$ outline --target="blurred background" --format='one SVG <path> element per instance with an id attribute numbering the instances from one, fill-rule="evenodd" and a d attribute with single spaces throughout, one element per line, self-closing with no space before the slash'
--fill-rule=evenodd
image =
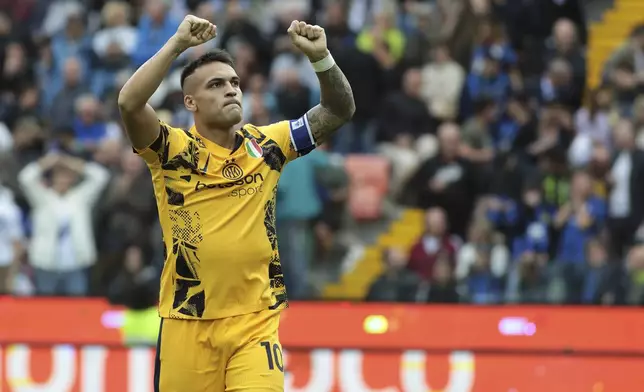
<path id="1" fill-rule="evenodd" d="M 0 0 L 0 381 L 0 389 L 10 391 L 84 392 L 153 391 L 154 346 L 158 332 L 158 281 L 164 257 L 152 184 L 144 163 L 127 146 L 115 101 L 123 82 L 170 38 L 187 12 L 210 20 L 219 26 L 216 40 L 185 52 L 151 100 L 161 119 L 178 127 L 190 128 L 192 118 L 183 106 L 179 75 L 183 65 L 212 48 L 225 48 L 234 56 L 244 92 L 244 121 L 259 125 L 299 117 L 319 101 L 318 82 L 308 60 L 292 49 L 285 29 L 294 18 L 324 26 L 331 52 L 353 86 L 357 109 L 354 119 L 332 141 L 286 167 L 279 183 L 277 217 L 280 254 L 292 307 L 282 314 L 280 334 L 287 392 L 429 391 L 432 386 L 447 392 L 609 392 L 638 392 L 644 384 L 644 314 L 634 307 L 644 303 L 644 0 Z"/>
<path id="2" fill-rule="evenodd" d="M 335 1 L 311 0 L 134 0 L 130 1 L 74 0 L 1 0 L 0 11 L 0 292 L 26 296 L 102 296 L 117 304 L 143 308 L 154 305 L 163 256 L 152 184 L 143 161 L 130 152 L 116 108 L 116 96 L 124 81 L 165 43 L 188 11 L 215 22 L 220 33 L 214 41 L 184 53 L 151 101 L 162 119 L 180 127 L 191 127 L 191 116 L 184 108 L 178 79 L 182 65 L 215 46 L 233 53 L 244 92 L 244 120 L 258 125 L 299 117 L 319 101 L 318 81 L 307 60 L 291 47 L 285 30 L 292 19 L 302 19 L 325 26 L 331 51 L 353 86 L 357 108 L 355 117 L 329 144 L 286 168 L 279 185 L 277 215 L 282 261 L 291 298 L 447 303 L 545 303 L 641 305 L 644 301 L 644 248 L 639 245 L 644 217 L 644 35 L 644 3 L 636 1 L 520 0 Z M 77 200 L 64 203 L 58 195 L 74 189 Z"/>

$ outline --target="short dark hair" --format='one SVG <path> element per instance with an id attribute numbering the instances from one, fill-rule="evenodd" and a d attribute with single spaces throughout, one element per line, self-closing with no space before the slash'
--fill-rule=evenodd
<path id="1" fill-rule="evenodd" d="M 180 81 L 182 89 L 186 78 L 193 74 L 197 69 L 205 65 L 216 62 L 220 62 L 228 65 L 234 68 L 234 61 L 231 55 L 226 51 L 222 49 L 215 49 L 202 55 L 196 59 L 187 64 L 182 71 Z"/>

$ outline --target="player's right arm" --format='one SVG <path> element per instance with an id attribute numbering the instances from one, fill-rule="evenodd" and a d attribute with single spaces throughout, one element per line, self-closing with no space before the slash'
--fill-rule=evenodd
<path id="1" fill-rule="evenodd" d="M 142 150 L 153 144 L 160 134 L 160 126 L 155 111 L 147 102 L 160 85 L 170 69 L 173 62 L 182 52 L 191 47 L 204 43 L 215 37 L 216 33 L 216 27 L 206 20 L 188 14 L 184 19 L 171 39 L 151 58 L 138 69 L 125 84 L 119 93 L 118 105 L 125 128 L 132 145 L 137 150 Z"/>

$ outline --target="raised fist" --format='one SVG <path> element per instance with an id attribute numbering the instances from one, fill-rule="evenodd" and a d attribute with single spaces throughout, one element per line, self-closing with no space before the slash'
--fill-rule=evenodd
<path id="1" fill-rule="evenodd" d="M 181 23 L 176 32 L 173 38 L 182 51 L 192 47 L 202 44 L 216 37 L 216 26 L 209 22 L 208 20 L 202 19 L 192 15 L 187 15 Z"/>
<path id="2" fill-rule="evenodd" d="M 291 24 L 287 31 L 293 45 L 296 47 L 310 59 L 310 61 L 315 62 L 324 59 L 329 53 L 327 48 L 327 44 L 325 32 L 323 28 L 317 25 L 311 25 L 304 22 L 295 20 Z"/>

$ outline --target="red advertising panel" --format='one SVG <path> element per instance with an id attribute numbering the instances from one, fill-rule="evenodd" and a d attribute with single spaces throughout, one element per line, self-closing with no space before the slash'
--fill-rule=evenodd
<path id="1" fill-rule="evenodd" d="M 535 307 L 505 306 L 499 307 L 441 306 L 317 303 L 295 303 L 283 314 L 280 333 L 284 346 L 295 348 L 325 347 L 330 348 L 459 350 L 535 350 L 546 351 L 569 350 L 644 353 L 644 312 L 635 308 L 616 309 L 588 307 Z M 122 340 L 120 330 L 124 316 L 124 309 L 111 307 L 102 300 L 26 299 L 0 298 L 0 343 L 26 342 L 35 343 L 69 342 L 79 344 L 120 344 Z"/>
<path id="2" fill-rule="evenodd" d="M 644 383 L 644 313 L 637 309 L 542 307 L 509 307 L 426 306 L 362 304 L 296 303 L 283 314 L 280 337 L 285 348 L 286 392 L 421 392 L 434 391 L 457 392 L 640 392 Z M 154 347 L 127 347 L 122 343 L 127 329 L 124 325 L 129 313 L 125 309 L 112 307 L 102 300 L 26 299 L 0 298 L 0 392 L 152 392 Z M 153 315 L 143 320 L 156 325 L 158 319 Z"/>
<path id="3" fill-rule="evenodd" d="M 462 392 L 640 392 L 644 383 L 644 359 L 555 356 L 516 356 L 509 354 L 480 354 L 460 351 L 447 354 L 429 354 L 423 351 L 381 352 L 354 350 L 332 350 L 318 349 L 310 351 L 285 351 L 285 390 L 289 392 L 422 392 L 435 391 Z M 20 346 L 2 347 L 0 354 L 0 390 L 14 392 L 153 392 L 154 349 L 149 348 L 109 348 L 98 346 L 76 347 L 70 346 L 34 347 Z"/>

